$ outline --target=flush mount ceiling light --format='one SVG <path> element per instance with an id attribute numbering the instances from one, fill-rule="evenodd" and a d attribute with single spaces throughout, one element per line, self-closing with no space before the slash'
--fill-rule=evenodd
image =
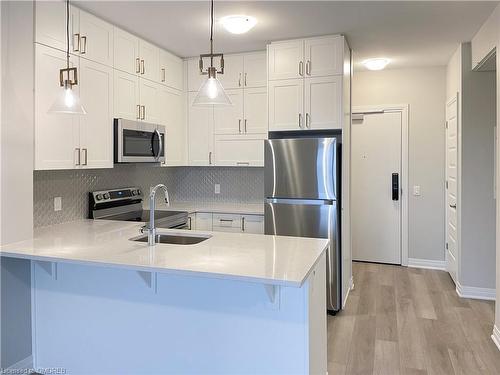
<path id="1" fill-rule="evenodd" d="M 384 69 L 388 64 L 389 64 L 390 60 L 385 58 L 374 58 L 363 61 L 363 65 L 369 70 L 373 70 L 375 71 Z"/>
<path id="2" fill-rule="evenodd" d="M 225 29 L 231 33 L 236 34 L 242 34 L 247 32 L 255 26 L 257 22 L 256 18 L 251 16 L 241 15 L 231 15 L 229 16 L 223 17 L 220 21 Z"/>
<path id="3" fill-rule="evenodd" d="M 69 0 L 66 0 L 66 40 L 67 44 L 66 57 L 66 68 L 60 69 L 59 76 L 60 87 L 63 88 L 60 94 L 49 110 L 49 113 L 78 114 L 86 114 L 86 112 L 80 101 L 78 94 L 72 88 L 78 84 L 78 75 L 76 67 L 70 67 L 69 36 L 69 19 L 70 13 L 69 4 Z"/>
<path id="4" fill-rule="evenodd" d="M 225 92 L 221 84 L 217 78 L 217 74 L 224 74 L 224 59 L 222 53 L 213 53 L 213 32 L 214 10 L 213 0 L 211 0 L 210 23 L 210 54 L 201 54 L 200 57 L 199 64 L 200 74 L 204 75 L 208 75 L 207 81 L 201 86 L 193 102 L 193 106 L 229 105 L 233 105 Z M 220 58 L 220 71 L 214 66 L 214 58 Z M 208 57 L 210 60 L 210 66 L 205 69 L 203 59 Z"/>

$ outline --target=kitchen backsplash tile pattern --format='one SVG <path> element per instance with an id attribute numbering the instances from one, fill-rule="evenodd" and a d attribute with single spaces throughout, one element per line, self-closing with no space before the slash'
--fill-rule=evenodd
<path id="1" fill-rule="evenodd" d="M 115 188 L 131 186 L 138 186 L 147 194 L 149 187 L 159 183 L 164 183 L 168 188 L 172 202 L 200 202 L 253 203 L 262 202 L 264 195 L 264 177 L 263 168 L 197 167 L 174 167 L 167 168 L 151 165 L 118 165 L 112 169 L 78 170 L 34 171 L 34 226 L 38 227 L 82 219 L 88 217 L 88 192 L 103 189 Z M 62 211 L 54 211 L 54 197 L 62 197 Z M 214 184 L 220 184 L 220 194 L 214 194 Z"/>

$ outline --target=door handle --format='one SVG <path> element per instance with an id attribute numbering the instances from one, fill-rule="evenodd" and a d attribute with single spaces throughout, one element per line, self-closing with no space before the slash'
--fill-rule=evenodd
<path id="1" fill-rule="evenodd" d="M 155 160 L 158 160 L 160 157 L 163 151 L 163 140 L 161 136 L 161 134 L 158 129 L 154 129 L 156 130 L 154 131 L 158 138 L 159 146 L 158 154 L 155 156 Z M 154 150 L 153 153 L 154 155 Z"/>
<path id="2" fill-rule="evenodd" d="M 393 173 L 392 176 L 392 200 L 394 201 L 398 201 L 399 199 L 399 173 Z"/>
<path id="3" fill-rule="evenodd" d="M 241 227 L 243 233 L 245 230 L 245 217 L 242 217 L 241 222 Z"/>
<path id="4" fill-rule="evenodd" d="M 241 87 L 241 73 L 239 73 L 238 83 L 238 87 Z"/>
<path id="5" fill-rule="evenodd" d="M 140 68 L 140 58 L 137 57 L 136 60 L 136 73 L 140 73 L 141 69 Z"/>
<path id="6" fill-rule="evenodd" d="M 213 164 L 212 163 L 212 152 L 209 152 L 209 165 Z"/>
<path id="7" fill-rule="evenodd" d="M 299 128 L 302 128 L 302 116 L 300 112 L 298 115 L 298 122 Z"/>
<path id="8" fill-rule="evenodd" d="M 87 148 L 82 148 L 82 150 L 81 150 L 84 154 L 84 162 L 80 165 L 87 166 L 88 152 Z"/>
<path id="9" fill-rule="evenodd" d="M 247 119 L 244 119 L 244 132 L 247 133 Z"/>
<path id="10" fill-rule="evenodd" d="M 299 64 L 299 75 L 302 76 L 304 75 L 303 70 L 303 61 L 300 61 Z"/>
<path id="11" fill-rule="evenodd" d="M 145 74 L 145 64 L 144 59 L 141 59 L 140 62 L 140 72 L 141 74 Z"/>
<path id="12" fill-rule="evenodd" d="M 241 119 L 238 119 L 239 133 L 241 133 Z"/>
<path id="13" fill-rule="evenodd" d="M 141 106 L 139 105 L 135 106 L 137 107 L 137 114 L 136 119 L 139 119 L 140 121 L 141 117 Z"/>
<path id="14" fill-rule="evenodd" d="M 75 52 L 79 52 L 80 48 L 80 35 L 79 33 L 75 33 L 74 35 L 73 33 L 73 51 Z M 75 37 L 76 39 L 76 44 L 75 41 Z"/>
<path id="15" fill-rule="evenodd" d="M 245 73 L 244 76 L 244 85 L 246 88 L 247 84 L 247 73 Z"/>
<path id="16" fill-rule="evenodd" d="M 306 120 L 305 122 L 306 128 L 310 128 L 310 117 L 309 113 L 306 113 Z"/>
<path id="17" fill-rule="evenodd" d="M 162 68 L 162 82 L 165 82 L 166 80 L 166 69 L 164 68 Z"/>
<path id="18" fill-rule="evenodd" d="M 86 36 L 82 36 L 81 38 L 82 42 L 81 54 L 85 54 L 86 52 L 87 41 L 87 37 Z"/>
<path id="19" fill-rule="evenodd" d="M 306 74 L 310 76 L 311 74 L 311 62 L 309 59 L 306 63 Z"/>
<path id="20" fill-rule="evenodd" d="M 75 162 L 75 165 L 80 165 L 81 161 L 80 148 L 75 148 L 75 152 L 77 156 L 77 158 Z"/>

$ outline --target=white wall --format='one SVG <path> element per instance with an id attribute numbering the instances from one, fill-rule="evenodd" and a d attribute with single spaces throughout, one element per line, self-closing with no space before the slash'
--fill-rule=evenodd
<path id="1" fill-rule="evenodd" d="M 445 109 L 446 71 L 444 67 L 429 67 L 425 68 L 387 70 L 376 72 L 355 72 L 353 82 L 353 106 L 409 104 L 409 258 L 444 261 L 444 224 L 445 136 Z M 421 185 L 421 196 L 416 197 L 411 194 L 413 185 Z"/>

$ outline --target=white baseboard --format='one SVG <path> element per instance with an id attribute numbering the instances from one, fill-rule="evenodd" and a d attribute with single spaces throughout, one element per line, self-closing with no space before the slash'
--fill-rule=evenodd
<path id="1" fill-rule="evenodd" d="M 458 282 L 456 282 L 456 291 L 459 296 L 463 298 L 477 299 L 484 300 L 496 300 L 496 290 L 492 288 L 481 288 L 477 287 L 463 286 Z"/>
<path id="2" fill-rule="evenodd" d="M 32 369 L 33 367 L 33 359 L 31 355 L 27 357 L 8 367 L 7 370 L 17 370 Z"/>
<path id="3" fill-rule="evenodd" d="M 342 304 L 342 309 L 346 307 L 345 306 L 347 302 L 349 294 L 352 289 L 354 289 L 354 283 L 353 278 L 351 275 L 350 284 L 350 285 L 347 292 Z"/>
<path id="4" fill-rule="evenodd" d="M 491 336 L 491 337 L 493 341 L 499 350 L 500 350 L 500 331 L 495 324 L 493 328 L 493 332 Z"/>
<path id="5" fill-rule="evenodd" d="M 417 258 L 408 258 L 408 267 L 417 268 L 433 269 L 440 270 L 446 270 L 446 263 L 445 261 L 421 259 Z"/>

